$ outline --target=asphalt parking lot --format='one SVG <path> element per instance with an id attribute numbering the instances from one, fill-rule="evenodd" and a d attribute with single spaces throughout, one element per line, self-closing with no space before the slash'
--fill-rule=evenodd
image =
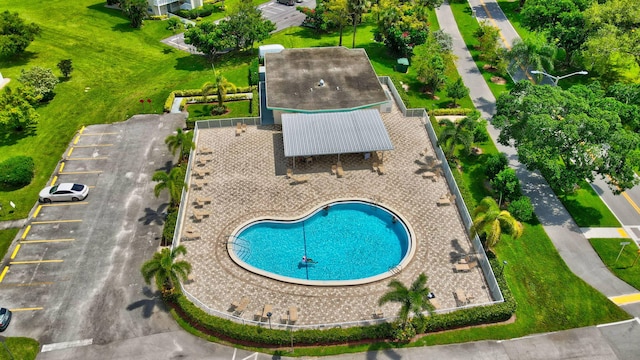
<path id="1" fill-rule="evenodd" d="M 15 310 L 12 321 L 4 336 L 24 336 L 37 339 L 43 346 L 43 351 L 82 344 L 104 344 L 119 340 L 176 330 L 177 326 L 156 300 L 156 295 L 144 284 L 139 268 L 158 249 L 167 201 L 166 192 L 157 200 L 153 194 L 152 173 L 169 167 L 173 158 L 163 140 L 185 122 L 182 114 L 140 115 L 121 123 L 90 126 L 80 130 L 72 140 L 51 180 L 55 183 L 68 182 L 84 183 L 91 188 L 86 201 L 35 205 L 29 219 L 3 261 L 0 282 L 2 306 Z"/>

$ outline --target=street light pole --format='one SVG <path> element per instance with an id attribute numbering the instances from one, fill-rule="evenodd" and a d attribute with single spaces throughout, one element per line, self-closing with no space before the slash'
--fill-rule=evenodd
<path id="1" fill-rule="evenodd" d="M 543 71 L 542 71 L 533 70 L 529 72 L 532 74 L 538 74 L 546 76 L 552 79 L 553 81 L 554 86 L 558 85 L 559 80 L 570 77 L 576 75 L 586 75 L 589 73 L 586 71 L 580 71 L 565 75 L 561 76 L 557 76 L 551 75 Z"/>

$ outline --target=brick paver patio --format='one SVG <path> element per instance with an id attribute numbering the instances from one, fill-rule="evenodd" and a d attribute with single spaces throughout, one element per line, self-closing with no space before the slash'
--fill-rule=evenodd
<path id="1" fill-rule="evenodd" d="M 292 165 L 291 159 L 285 159 L 281 130 L 273 126 L 250 126 L 240 136 L 236 136 L 235 128 L 200 129 L 196 140 L 198 149 L 209 148 L 214 154 L 206 164 L 192 166 L 211 171 L 205 178 L 208 184 L 199 189 L 189 188 L 183 228 L 192 228 L 201 234 L 201 239 L 180 241 L 188 250 L 187 260 L 193 265 L 192 280 L 183 287 L 209 308 L 228 314 L 231 303 L 247 296 L 251 301 L 241 317 L 250 320 L 267 304 L 273 304 L 273 323 L 286 316 L 289 306 L 299 307 L 298 325 L 329 324 L 370 320 L 376 311 L 382 310 L 385 317 L 396 316 L 399 306 L 390 302 L 379 309 L 377 300 L 387 291 L 390 278 L 370 284 L 355 286 L 317 287 L 284 283 L 249 272 L 232 261 L 227 252 L 226 242 L 237 227 L 257 217 L 299 217 L 334 199 L 345 198 L 367 199 L 394 209 L 406 219 L 415 233 L 416 253 L 412 260 L 401 272 L 393 276 L 409 286 L 422 271 L 428 275 L 428 285 L 444 310 L 461 306 L 454 297 L 455 289 L 462 289 L 473 298 L 471 305 L 491 302 L 483 274 L 478 267 L 467 273 L 456 273 L 453 269 L 461 255 L 474 252 L 455 206 L 438 207 L 435 202 L 449 190 L 442 176 L 435 182 L 421 177 L 416 160 L 422 159 L 419 153 L 426 148 L 434 154 L 421 118 L 404 118 L 394 105 L 393 111 L 382 116 L 395 149 L 384 154 L 385 175 L 379 175 L 371 170 L 371 160 L 364 160 L 361 154 L 341 155 L 345 176 L 339 179 L 331 173 L 331 165 L 337 162 L 336 156 L 318 156 L 310 164 L 297 162 L 294 174 L 309 176 L 308 183 L 296 184 L 286 177 L 286 169 Z M 204 205 L 202 209 L 212 214 L 198 222 L 192 218 L 195 196 L 212 198 L 212 202 Z M 278 254 L 272 254 L 274 261 L 279 261 Z"/>

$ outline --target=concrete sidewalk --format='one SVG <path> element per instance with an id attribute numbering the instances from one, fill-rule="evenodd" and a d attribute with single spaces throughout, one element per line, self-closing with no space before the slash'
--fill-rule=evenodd
<path id="1" fill-rule="evenodd" d="M 14 220 L 0 221 L 0 230 L 3 230 L 13 228 L 21 228 L 24 226 L 28 219 L 17 219 L 19 220 Z"/>
<path id="2" fill-rule="evenodd" d="M 499 151 L 505 153 L 509 159 L 511 167 L 515 169 L 522 184 L 523 193 L 531 198 L 536 214 L 561 256 L 573 272 L 599 291 L 609 297 L 631 294 L 638 291 L 612 274 L 602 262 L 580 229 L 551 189 L 544 178 L 538 172 L 531 172 L 518 162 L 516 149 L 498 144 L 499 130 L 488 124 L 488 131 Z M 436 12 L 441 29 L 451 35 L 453 40 L 453 51 L 457 58 L 456 64 L 459 72 L 465 84 L 470 90 L 470 96 L 474 104 L 481 113 L 483 118 L 490 120 L 495 113 L 495 98 L 483 78 L 463 40 L 449 4 L 445 2 Z M 494 8 L 498 6 L 494 0 L 483 0 L 484 8 Z M 635 316 L 640 316 L 640 309 L 633 308 L 625 309 Z M 505 22 L 496 22 L 501 25 Z"/>

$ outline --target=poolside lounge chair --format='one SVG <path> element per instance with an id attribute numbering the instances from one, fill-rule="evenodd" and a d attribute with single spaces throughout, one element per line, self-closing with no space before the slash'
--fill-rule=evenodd
<path id="1" fill-rule="evenodd" d="M 202 166 L 209 162 L 213 159 L 211 155 L 202 155 L 198 156 L 196 161 L 196 165 Z"/>
<path id="2" fill-rule="evenodd" d="M 242 123 L 241 127 L 241 131 L 244 132 L 246 132 L 247 126 L 245 123 Z"/>
<path id="3" fill-rule="evenodd" d="M 201 189 L 208 184 L 208 181 L 203 179 L 197 179 L 192 181 L 193 187 L 195 189 Z"/>
<path id="4" fill-rule="evenodd" d="M 200 178 L 204 178 L 205 176 L 210 174 L 210 171 L 205 169 L 198 169 L 196 168 L 192 170 L 192 174 L 193 173 L 195 177 Z"/>
<path id="5" fill-rule="evenodd" d="M 309 177 L 307 176 L 297 176 L 291 175 L 290 178 L 294 181 L 291 183 L 296 184 L 300 184 L 305 183 L 309 181 Z"/>
<path id="6" fill-rule="evenodd" d="M 234 313 L 239 315 L 243 313 L 246 309 L 250 301 L 248 297 L 243 297 L 240 301 L 236 301 L 231 304 L 231 307 Z"/>
<path id="7" fill-rule="evenodd" d="M 381 309 L 377 309 L 373 314 L 373 318 L 380 319 L 384 317 L 384 314 L 382 310 Z"/>
<path id="8" fill-rule="evenodd" d="M 193 212 L 193 217 L 196 221 L 200 221 L 205 217 L 211 216 L 210 215 L 210 213 L 206 211 L 203 211 L 194 209 Z"/>
<path id="9" fill-rule="evenodd" d="M 207 197 L 203 197 L 197 196 L 194 200 L 194 204 L 198 207 L 203 207 L 205 204 L 210 203 L 212 202 L 211 198 Z"/>
<path id="10" fill-rule="evenodd" d="M 298 319 L 298 311 L 297 307 L 289 307 L 288 312 L 288 320 L 289 324 L 294 324 Z"/>
<path id="11" fill-rule="evenodd" d="M 465 305 L 469 303 L 469 299 L 464 290 L 460 289 L 456 289 L 456 290 L 454 293 L 454 295 L 458 303 L 460 303 L 463 305 Z"/>
<path id="12" fill-rule="evenodd" d="M 344 171 L 342 167 L 342 164 L 339 160 L 336 165 L 337 169 L 336 173 L 338 178 L 342 178 L 344 175 Z"/>
<path id="13" fill-rule="evenodd" d="M 465 263 L 459 263 L 455 264 L 456 273 L 457 272 L 468 272 L 470 271 L 478 265 L 477 259 L 473 261 Z"/>
<path id="14" fill-rule="evenodd" d="M 372 164 L 372 171 L 377 172 L 378 170 L 378 162 L 375 162 L 375 160 Z"/>
<path id="15" fill-rule="evenodd" d="M 269 316 L 267 315 L 270 313 L 272 313 L 273 307 L 271 304 L 265 304 L 261 316 L 261 320 L 263 321 L 267 320 Z"/>
<path id="16" fill-rule="evenodd" d="M 212 152 L 212 150 L 210 148 L 206 147 L 202 147 L 202 148 L 198 150 L 200 151 L 198 153 L 203 155 L 206 154 L 211 154 Z"/>
<path id="17" fill-rule="evenodd" d="M 237 136 L 241 135 L 242 131 L 242 124 L 241 122 L 237 122 L 237 124 L 235 132 L 236 136 Z"/>
<path id="18" fill-rule="evenodd" d="M 200 239 L 201 237 L 200 233 L 198 231 L 191 229 L 186 229 L 183 238 L 186 240 L 193 240 Z"/>
<path id="19" fill-rule="evenodd" d="M 435 173 L 430 171 L 426 171 L 422 173 L 422 177 L 426 179 L 433 179 L 435 177 Z"/>
<path id="20" fill-rule="evenodd" d="M 286 173 L 287 178 L 292 178 L 293 174 L 293 170 L 290 168 L 287 169 L 287 175 Z"/>
<path id="21" fill-rule="evenodd" d="M 455 201 L 455 195 L 450 194 L 446 194 L 442 196 L 441 197 L 437 202 L 437 206 L 447 206 L 451 205 L 451 203 Z"/>
<path id="22" fill-rule="evenodd" d="M 335 164 L 331 166 L 331 169 L 332 175 L 336 175 L 337 171 L 337 167 Z"/>
<path id="23" fill-rule="evenodd" d="M 379 165 L 378 163 L 378 171 L 379 175 L 384 175 L 386 173 L 386 169 L 384 165 L 385 164 L 380 163 Z"/>

